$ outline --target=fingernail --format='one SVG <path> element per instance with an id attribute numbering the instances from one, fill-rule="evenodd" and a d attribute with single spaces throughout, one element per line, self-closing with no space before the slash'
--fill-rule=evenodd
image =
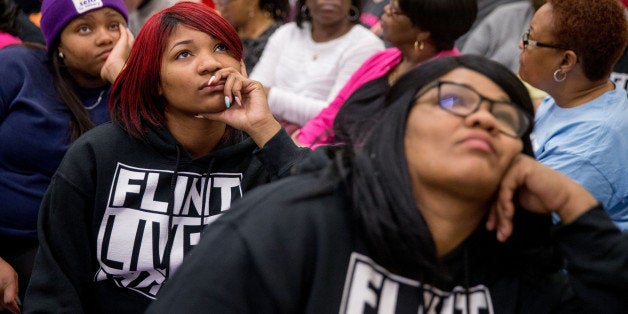
<path id="1" fill-rule="evenodd" d="M 500 242 L 504 242 L 505 237 L 504 233 L 500 230 L 498 230 L 497 233 L 497 237 Z"/>
<path id="2" fill-rule="evenodd" d="M 225 96 L 225 104 L 227 109 L 230 108 L 230 101 L 228 96 Z"/>
<path id="3" fill-rule="evenodd" d="M 211 85 L 211 83 L 215 80 L 215 76 L 211 76 L 207 85 L 209 85 L 207 86 Z"/>
<path id="4" fill-rule="evenodd" d="M 239 97 L 235 96 L 234 99 L 236 103 L 237 103 L 241 106 L 242 105 L 240 100 Z"/>

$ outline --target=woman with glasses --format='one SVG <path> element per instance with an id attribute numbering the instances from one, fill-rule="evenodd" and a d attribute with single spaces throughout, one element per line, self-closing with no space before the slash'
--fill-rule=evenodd
<path id="1" fill-rule="evenodd" d="M 620 57 L 628 43 L 628 24 L 622 5 L 616 0 L 589 1 L 585 0 L 550 0 L 536 12 L 531 21 L 530 30 L 525 33 L 519 45 L 521 49 L 519 73 L 522 79 L 549 94 L 540 105 L 536 113 L 533 139 L 536 158 L 545 164 L 565 174 L 583 186 L 605 206 L 614 222 L 623 230 L 628 230 L 628 145 L 628 98 L 624 87 L 613 83 L 609 78 L 614 65 Z"/>
<path id="2" fill-rule="evenodd" d="M 385 8 L 381 18 L 382 36 L 384 40 L 390 43 L 393 47 L 373 55 L 358 69 L 331 103 L 292 136 L 299 145 L 314 147 L 343 140 L 337 134 L 334 124 L 337 114 L 339 118 L 336 123 L 340 129 L 353 128 L 354 124 L 372 120 L 377 115 L 373 113 L 380 108 L 373 108 L 366 105 L 378 103 L 371 100 L 384 96 L 395 81 L 408 70 L 428 60 L 444 56 L 459 55 L 459 51 L 453 45 L 457 38 L 468 31 L 476 17 L 477 9 L 477 0 L 392 0 Z"/>
<path id="3" fill-rule="evenodd" d="M 599 312 L 609 313 L 626 305 L 628 271 L 622 263 L 608 264 L 609 259 L 627 260 L 628 243 L 594 198 L 579 185 L 531 158 L 530 136 L 532 105 L 525 87 L 513 73 L 496 62 L 477 56 L 439 58 L 408 72 L 392 87 L 386 114 L 358 146 L 327 147 L 316 150 L 299 174 L 254 191 L 213 224 L 147 312 L 152 313 L 194 313 L 205 308 L 220 313 L 533 313 L 587 311 L 594 305 Z M 562 216 L 563 224 L 552 228 L 549 212 Z M 560 270 L 563 255 L 569 262 L 569 273 Z M 589 254 L 593 250 L 609 253 L 605 255 Z M 600 236 L 591 239 L 589 232 L 597 232 Z"/>

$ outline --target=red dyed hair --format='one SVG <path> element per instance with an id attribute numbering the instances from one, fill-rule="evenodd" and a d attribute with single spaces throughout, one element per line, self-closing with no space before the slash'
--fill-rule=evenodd
<path id="1" fill-rule="evenodd" d="M 608 78 L 615 64 L 621 56 L 628 42 L 628 26 L 622 5 L 617 0 L 548 0 L 547 2 L 553 7 L 554 23 L 554 37 L 558 45 L 574 51 L 578 56 L 583 68 L 585 76 L 592 81 Z"/>
<path id="2" fill-rule="evenodd" d="M 215 9 L 215 4 L 213 0 L 201 0 L 200 2 L 204 4 L 213 9 Z"/>
<path id="3" fill-rule="evenodd" d="M 158 88 L 160 84 L 160 71 L 166 43 L 173 31 L 179 26 L 185 26 L 206 33 L 225 44 L 234 58 L 241 61 L 243 49 L 241 41 L 235 29 L 214 10 L 203 4 L 191 2 L 180 2 L 151 16 L 144 24 L 136 39 L 125 67 L 116 80 L 113 86 L 109 105 L 112 121 L 121 125 L 133 136 L 137 138 L 143 138 L 146 134 L 146 126 L 165 126 L 164 108 L 165 104 L 163 97 L 159 95 Z"/>

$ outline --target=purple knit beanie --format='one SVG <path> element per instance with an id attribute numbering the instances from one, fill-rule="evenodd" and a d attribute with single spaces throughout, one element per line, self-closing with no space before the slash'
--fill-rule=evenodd
<path id="1" fill-rule="evenodd" d="M 68 24 L 74 19 L 91 11 L 105 7 L 109 7 L 117 11 L 128 21 L 127 8 L 122 0 L 42 0 L 40 25 L 46 44 L 48 54 L 52 54 L 53 46 L 60 36 L 60 34 L 67 24 Z"/>

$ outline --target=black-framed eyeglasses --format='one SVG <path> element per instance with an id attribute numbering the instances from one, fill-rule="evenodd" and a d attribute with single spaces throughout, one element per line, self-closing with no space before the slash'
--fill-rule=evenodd
<path id="1" fill-rule="evenodd" d="M 523 49 L 524 48 L 525 49 L 529 46 L 543 47 L 548 48 L 556 49 L 565 50 L 565 49 L 556 45 L 543 43 L 530 39 L 530 29 L 527 30 L 527 31 L 522 34 Z"/>
<path id="2" fill-rule="evenodd" d="M 486 97 L 480 94 L 471 86 L 464 84 L 447 81 L 438 81 L 422 89 L 424 90 L 415 96 L 415 101 L 434 88 L 438 88 L 438 104 L 440 108 L 454 115 L 462 117 L 466 117 L 478 111 L 482 103 L 485 101 L 489 103 L 489 112 L 495 117 L 500 132 L 508 136 L 515 138 L 519 138 L 527 132 L 531 124 L 531 119 L 529 115 L 512 102 L 495 100 Z"/>

